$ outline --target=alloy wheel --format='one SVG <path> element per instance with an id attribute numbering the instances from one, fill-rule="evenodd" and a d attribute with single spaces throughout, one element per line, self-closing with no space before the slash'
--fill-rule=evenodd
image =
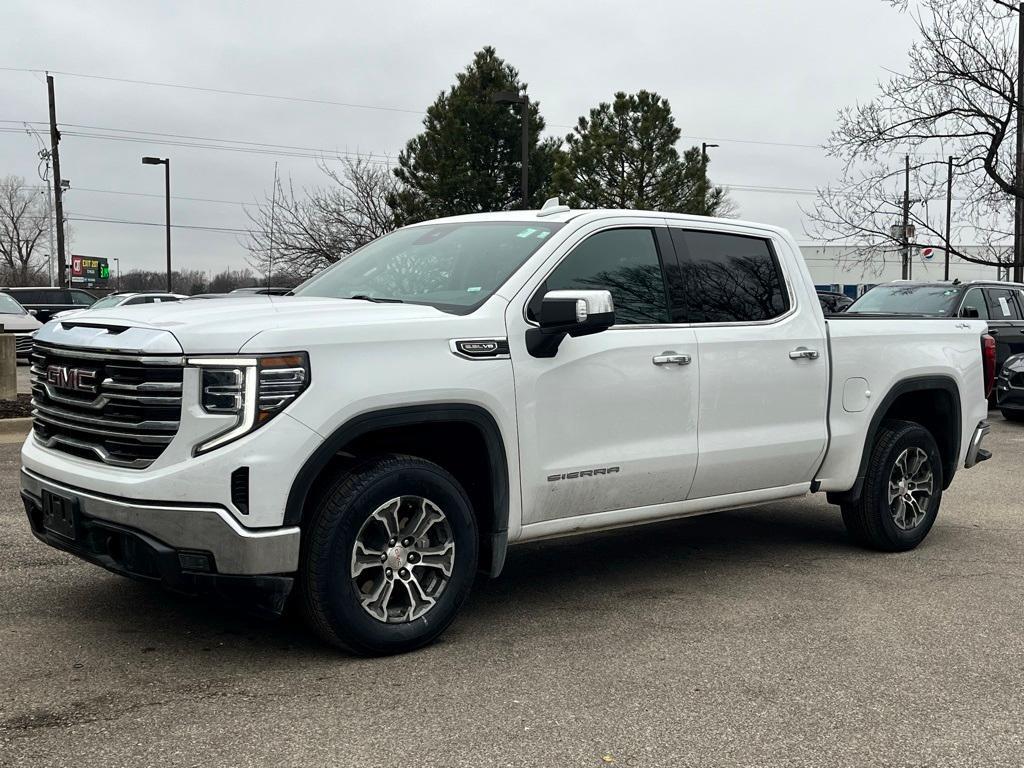
<path id="1" fill-rule="evenodd" d="M 455 541 L 451 526 L 443 511 L 433 502 L 421 496 L 410 495 L 393 498 L 380 506 L 364 522 L 356 536 L 351 557 L 350 574 L 363 609 L 376 620 L 387 623 L 402 623 L 416 620 L 431 610 L 447 587 L 452 575 L 455 555 Z"/>

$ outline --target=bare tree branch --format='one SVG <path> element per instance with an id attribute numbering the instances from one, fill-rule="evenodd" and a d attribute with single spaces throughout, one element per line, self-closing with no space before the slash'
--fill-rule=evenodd
<path id="1" fill-rule="evenodd" d="M 364 157 L 339 157 L 336 166 L 320 159 L 319 168 L 331 183 L 327 187 L 298 190 L 289 182 L 279 181 L 276 190 L 249 215 L 252 224 L 247 243 L 252 267 L 262 276 L 272 272 L 288 283 L 301 282 L 370 241 L 396 228 L 395 214 L 389 202 L 398 190 L 399 183 L 387 165 Z"/>
<path id="2" fill-rule="evenodd" d="M 826 145 L 829 153 L 846 161 L 844 176 L 836 187 L 820 190 L 807 233 L 823 241 L 848 245 L 852 260 L 879 271 L 880 264 L 870 264 L 874 255 L 898 252 L 901 240 L 890 235 L 890 226 L 902 223 L 902 167 L 890 168 L 887 163 L 903 153 L 913 156 L 911 222 L 917 230 L 914 246 L 944 244 L 945 155 L 955 156 L 954 198 L 956 202 L 951 252 L 967 261 L 988 265 L 1005 265 L 1012 235 L 1012 214 L 1015 198 L 1024 197 L 1024 179 L 1016 180 L 1015 168 L 1018 12 L 1015 3 L 1002 0 L 921 0 L 914 5 L 904 0 L 888 0 L 895 8 L 913 15 L 920 38 L 909 50 L 907 70 L 882 83 L 874 100 L 840 110 L 837 127 Z M 984 245 L 984 255 L 969 254 L 957 245 L 966 243 Z"/>
<path id="3" fill-rule="evenodd" d="M 47 231 L 49 219 L 46 199 L 39 191 L 28 186 L 22 177 L 8 176 L 0 180 L 0 280 L 4 285 L 13 286 L 33 285 L 43 281 L 46 269 L 45 254 L 39 251 L 40 242 Z"/>

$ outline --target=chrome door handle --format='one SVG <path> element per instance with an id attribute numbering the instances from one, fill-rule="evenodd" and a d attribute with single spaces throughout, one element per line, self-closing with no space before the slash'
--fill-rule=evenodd
<path id="1" fill-rule="evenodd" d="M 690 364 L 691 360 L 691 356 L 686 354 L 678 354 L 671 351 L 667 351 L 661 355 L 657 355 L 652 358 L 653 364 L 657 366 L 670 365 L 677 365 L 681 366 Z"/>
<path id="2" fill-rule="evenodd" d="M 789 352 L 789 357 L 794 360 L 803 359 L 808 359 L 812 360 L 817 359 L 819 355 L 818 351 L 804 347 L 799 347 Z"/>

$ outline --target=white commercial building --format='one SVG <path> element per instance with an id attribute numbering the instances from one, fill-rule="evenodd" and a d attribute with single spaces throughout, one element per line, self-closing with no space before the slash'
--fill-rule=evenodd
<path id="1" fill-rule="evenodd" d="M 801 250 L 815 284 L 819 289 L 839 291 L 855 298 L 873 285 L 902 278 L 901 253 L 880 252 L 867 262 L 855 255 L 850 247 L 838 245 L 824 245 L 802 244 Z M 915 249 L 911 262 L 911 278 L 917 280 L 942 280 L 944 275 L 944 253 L 940 247 L 927 252 Z M 975 264 L 951 255 L 949 275 L 951 280 L 1008 280 L 1007 269 Z M 966 253 L 992 259 L 992 250 L 982 246 L 963 246 Z M 1012 256 L 1009 249 L 1003 258 L 1010 260 Z"/>

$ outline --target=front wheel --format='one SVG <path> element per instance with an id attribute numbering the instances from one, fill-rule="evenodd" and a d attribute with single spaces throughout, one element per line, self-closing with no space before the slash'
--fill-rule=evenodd
<path id="1" fill-rule="evenodd" d="M 932 434 L 917 423 L 896 420 L 883 422 L 870 456 L 860 500 L 842 505 L 843 519 L 849 534 L 858 544 L 884 551 L 906 551 L 914 548 L 926 537 L 936 518 L 941 500 L 943 481 L 943 472 L 940 454 Z"/>
<path id="2" fill-rule="evenodd" d="M 335 482 L 313 510 L 304 541 L 300 580 L 303 607 L 311 627 L 329 643 L 363 655 L 393 654 L 412 650 L 434 640 L 450 624 L 469 593 L 477 566 L 478 536 L 470 503 L 460 484 L 440 466 L 416 457 L 384 456 L 355 467 Z"/>
<path id="3" fill-rule="evenodd" d="M 1024 422 L 1024 411 L 1005 409 L 1001 409 L 1000 411 L 1002 415 L 1007 421 L 1018 422 Z"/>

